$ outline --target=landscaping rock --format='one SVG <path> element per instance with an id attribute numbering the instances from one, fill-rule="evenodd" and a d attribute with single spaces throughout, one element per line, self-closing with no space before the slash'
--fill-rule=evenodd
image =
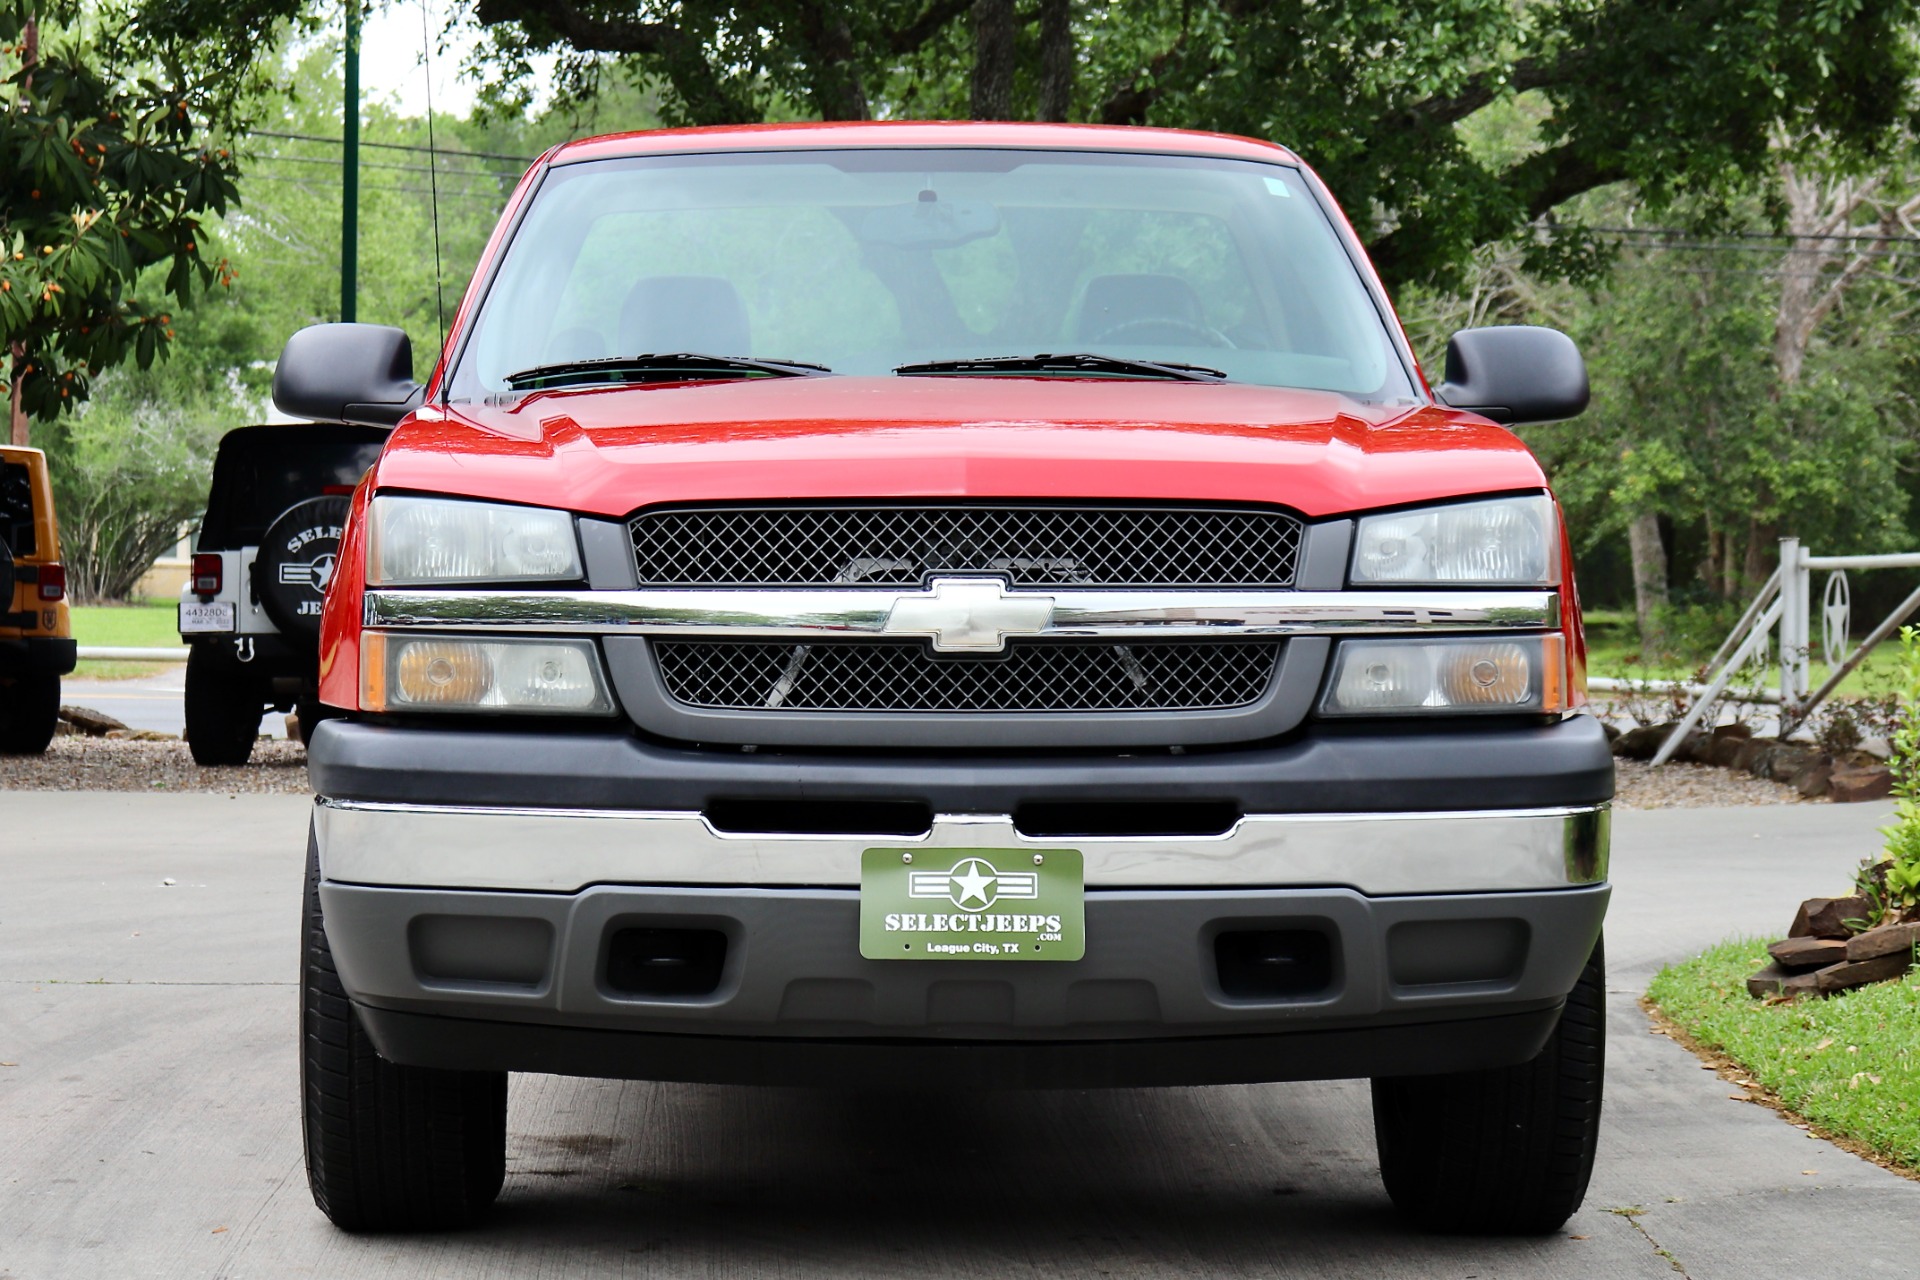
<path id="1" fill-rule="evenodd" d="M 1812 799 L 1827 794 L 1834 767 L 1830 761 L 1817 761 L 1803 769 L 1791 779 L 1790 783 L 1802 797 Z"/>
<path id="2" fill-rule="evenodd" d="M 1611 723 L 1603 721 L 1602 728 L 1609 744 L 1616 742 L 1622 735 L 1622 730 Z"/>
<path id="3" fill-rule="evenodd" d="M 1734 739 L 1748 740 L 1753 737 L 1752 727 L 1746 724 L 1737 722 L 1717 726 L 1710 731 L 1716 740 Z"/>
<path id="4" fill-rule="evenodd" d="M 1869 737 L 1861 740 L 1858 750 L 1881 761 L 1890 760 L 1892 753 L 1891 743 L 1885 737 Z"/>
<path id="5" fill-rule="evenodd" d="M 1707 763 L 1730 769 L 1737 768 L 1743 751 L 1747 748 L 1749 739 L 1738 737 L 1721 737 L 1716 734 L 1708 754 Z"/>
<path id="6" fill-rule="evenodd" d="M 1789 938 L 1810 937 L 1847 939 L 1851 932 L 1844 922 L 1849 919 L 1865 919 L 1873 909 L 1864 897 L 1851 896 L 1843 898 L 1811 898 L 1804 901 L 1797 911 L 1788 933 Z"/>
<path id="7" fill-rule="evenodd" d="M 1650 760 L 1675 727 L 1675 723 L 1641 726 L 1625 731 L 1613 744 L 1613 754 L 1634 760 Z"/>
<path id="8" fill-rule="evenodd" d="M 1845 958 L 1850 961 L 1860 961 L 1892 954 L 1902 954 L 1911 959 L 1915 946 L 1920 943 L 1920 923 L 1904 923 L 1884 926 L 1861 933 L 1847 940 L 1845 947 Z"/>
<path id="9" fill-rule="evenodd" d="M 1827 759 L 1824 755 L 1810 748 L 1788 743 L 1780 743 L 1765 758 L 1766 776 L 1777 782 L 1788 784 L 1803 771 Z"/>
<path id="10" fill-rule="evenodd" d="M 1790 972 L 1776 963 L 1766 966 L 1750 976 L 1746 984 L 1750 994 L 1757 999 L 1776 995 L 1789 997 L 1818 992 L 1818 971 Z"/>
<path id="11" fill-rule="evenodd" d="M 1891 793 L 1893 780 L 1891 771 L 1884 767 L 1867 768 L 1841 767 L 1834 770 L 1829 781 L 1828 794 L 1834 803 L 1851 803 L 1883 799 Z"/>
<path id="12" fill-rule="evenodd" d="M 1847 962 L 1828 967 L 1814 972 L 1818 990 L 1822 995 L 1870 983 L 1898 977 L 1905 973 L 1911 962 L 1911 954 L 1895 953 L 1856 962 Z"/>
<path id="13" fill-rule="evenodd" d="M 62 706 L 59 711 L 60 720 L 73 726 L 81 732 L 93 737 L 101 737 L 114 730 L 125 730 L 128 726 L 112 717 L 87 708 L 74 706 Z"/>
<path id="14" fill-rule="evenodd" d="M 178 741 L 177 736 L 159 731 L 144 729 L 132 729 L 122 728 L 110 731 L 104 735 L 107 739 L 120 740 L 158 742 Z"/>
<path id="15" fill-rule="evenodd" d="M 1768 777 L 1764 763 L 1770 752 L 1778 745 L 1777 740 L 1768 738 L 1755 738 L 1743 741 L 1731 767 L 1747 772 L 1757 777 Z"/>
<path id="16" fill-rule="evenodd" d="M 1767 950 L 1779 967 L 1792 971 L 1821 968 L 1848 960 L 1862 958 L 1850 955 L 1849 941 L 1809 936 L 1789 938 L 1769 945 Z"/>

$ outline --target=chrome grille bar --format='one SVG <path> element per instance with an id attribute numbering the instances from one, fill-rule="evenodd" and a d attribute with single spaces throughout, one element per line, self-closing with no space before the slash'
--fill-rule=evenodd
<path id="1" fill-rule="evenodd" d="M 838 589 L 552 591 L 383 589 L 366 591 L 363 622 L 370 627 L 402 629 L 810 639 L 889 636 L 888 622 L 901 599 L 920 599 L 924 591 L 843 587 Z M 1024 634 L 1041 639 L 1147 640 L 1151 639 L 1406 634 L 1547 629 L 1560 623 L 1560 594 L 1544 590 L 1364 591 L 1053 590 L 1032 596 L 1053 601 L 1050 622 Z M 1009 600 L 1030 596 L 1018 590 L 1005 593 Z"/>

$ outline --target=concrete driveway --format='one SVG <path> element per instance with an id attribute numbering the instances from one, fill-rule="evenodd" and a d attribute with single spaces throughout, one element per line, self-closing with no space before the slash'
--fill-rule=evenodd
<path id="1" fill-rule="evenodd" d="M 1587 1206 L 1558 1237 L 1520 1242 L 1423 1238 L 1397 1223 L 1377 1183 L 1365 1086 L 1356 1083 L 1056 1094 L 901 1097 L 514 1078 L 508 1182 L 493 1224 L 449 1237 L 356 1238 L 334 1231 L 309 1203 L 300 1157 L 293 985 L 306 802 L 296 797 L 0 793 L 0 1205 L 0 1278 L 102 1277 L 957 1276 L 1673 1277 L 1913 1276 L 1920 1262 L 1920 1187 L 1807 1136 L 1760 1107 L 1729 1100 L 1730 1086 L 1647 1026 L 1634 1001 L 1655 968 L 1732 933 L 1778 931 L 1798 898 L 1839 888 L 1887 815 L 1883 804 L 1620 814 L 1616 830 L 1610 1085 L 1603 1149 Z"/>

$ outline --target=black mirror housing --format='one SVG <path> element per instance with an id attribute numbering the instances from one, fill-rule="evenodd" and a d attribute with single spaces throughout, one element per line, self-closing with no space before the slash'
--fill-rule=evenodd
<path id="1" fill-rule="evenodd" d="M 272 396 L 275 406 L 288 415 L 312 420 L 391 428 L 424 401 L 425 387 L 413 381 L 411 340 L 402 329 L 349 322 L 312 325 L 296 332 L 286 343 L 274 374 Z"/>
<path id="2" fill-rule="evenodd" d="M 1436 390 L 1440 399 L 1451 407 L 1473 411 L 1500 423 L 1514 425 L 1558 421 L 1579 415 L 1589 404 L 1590 392 L 1585 363 L 1574 341 L 1556 329 L 1530 326 L 1499 326 L 1458 331 L 1448 341 L 1444 384 Z"/>

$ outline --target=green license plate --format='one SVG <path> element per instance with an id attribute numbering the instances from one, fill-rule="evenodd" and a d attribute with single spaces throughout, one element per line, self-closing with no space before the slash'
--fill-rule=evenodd
<path id="1" fill-rule="evenodd" d="M 873 848 L 863 852 L 860 897 L 860 952 L 867 959 L 935 959 L 1073 961 L 1083 958 L 1085 947 L 1083 858 L 1079 851 L 1052 849 L 1039 854 L 1007 849 L 908 850 Z"/>

